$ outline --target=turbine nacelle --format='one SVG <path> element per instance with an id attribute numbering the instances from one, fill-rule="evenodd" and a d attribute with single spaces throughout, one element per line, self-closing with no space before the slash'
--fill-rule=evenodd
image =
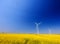
<path id="1" fill-rule="evenodd" d="M 37 25 L 42 24 L 40 23 L 34 23 Z"/>

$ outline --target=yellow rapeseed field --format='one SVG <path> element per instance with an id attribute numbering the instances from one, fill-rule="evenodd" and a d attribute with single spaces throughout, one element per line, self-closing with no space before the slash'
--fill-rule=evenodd
<path id="1" fill-rule="evenodd" d="M 60 35 L 56 34 L 0 34 L 0 44 L 60 44 Z"/>

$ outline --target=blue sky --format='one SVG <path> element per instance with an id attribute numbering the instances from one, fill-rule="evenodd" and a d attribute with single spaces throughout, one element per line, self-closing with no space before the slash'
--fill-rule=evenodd
<path id="1" fill-rule="evenodd" d="M 8 32 L 21 33 L 36 33 L 36 31 L 35 22 L 40 23 L 38 22 L 42 22 L 40 26 L 39 24 L 40 33 L 48 33 L 48 29 L 51 29 L 52 33 L 60 33 L 60 1 L 58 0 L 0 0 L 0 32 Z"/>

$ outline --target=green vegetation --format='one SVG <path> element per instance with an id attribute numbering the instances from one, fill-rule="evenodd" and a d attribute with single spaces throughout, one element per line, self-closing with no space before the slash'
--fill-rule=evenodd
<path id="1" fill-rule="evenodd" d="M 56 42 L 45 40 L 37 40 L 29 39 L 25 38 L 22 42 L 18 40 L 8 40 L 0 39 L 0 44 L 60 44 L 60 42 L 56 41 L 58 42 Z"/>

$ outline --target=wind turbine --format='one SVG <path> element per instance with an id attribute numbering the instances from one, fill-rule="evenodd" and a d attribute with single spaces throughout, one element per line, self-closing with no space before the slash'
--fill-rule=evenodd
<path id="1" fill-rule="evenodd" d="M 48 29 L 49 33 L 50 35 L 51 33 L 51 29 Z"/>
<path id="2" fill-rule="evenodd" d="M 37 34 L 39 34 L 39 25 L 42 23 L 35 23 L 36 27 Z"/>

